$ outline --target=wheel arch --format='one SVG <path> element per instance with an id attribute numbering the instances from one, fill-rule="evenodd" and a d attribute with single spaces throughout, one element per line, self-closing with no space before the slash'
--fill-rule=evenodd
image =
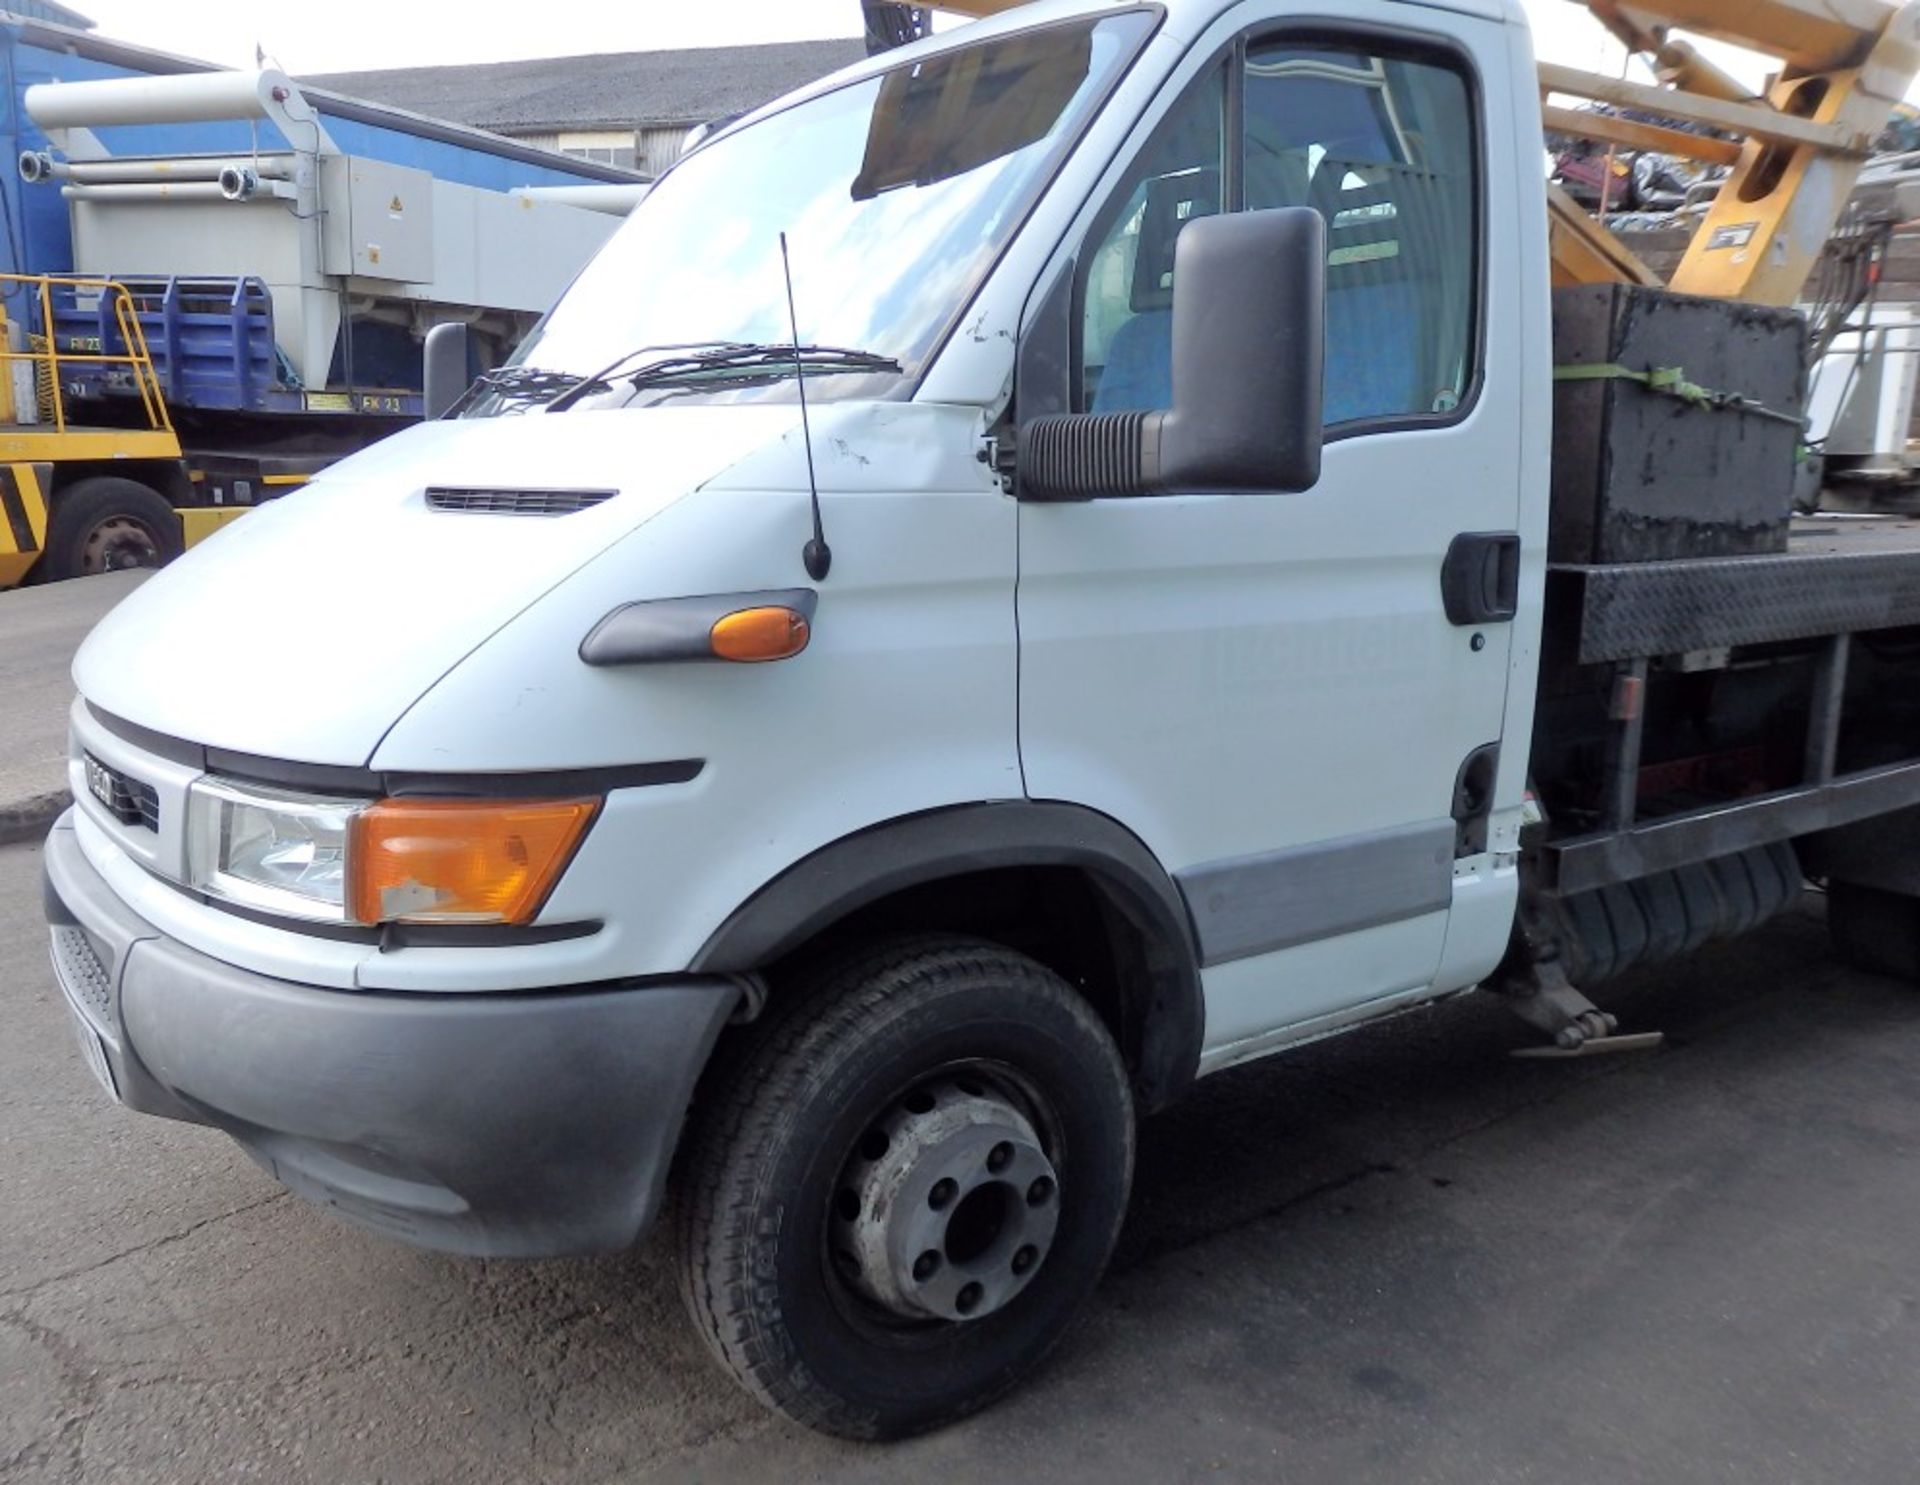
<path id="1" fill-rule="evenodd" d="M 175 460 L 135 459 L 76 459 L 55 461 L 52 466 L 50 496 L 56 498 L 70 488 L 94 479 L 107 478 L 123 479 L 146 487 L 177 508 L 192 503 L 194 493 L 191 481 L 183 462 Z"/>
<path id="2" fill-rule="evenodd" d="M 1164 1107 L 1194 1080 L 1204 1036 L 1205 1012 L 1194 936 L 1183 899 L 1169 874 L 1141 841 L 1111 817 L 1068 803 L 1014 800 L 955 806 L 883 822 L 821 847 L 761 887 L 713 932 L 689 966 L 694 972 L 732 975 L 764 971 L 863 929 L 911 927 L 978 934 L 1029 954 L 1076 984 L 1107 1020 L 1125 1056 L 1143 1110 Z"/>

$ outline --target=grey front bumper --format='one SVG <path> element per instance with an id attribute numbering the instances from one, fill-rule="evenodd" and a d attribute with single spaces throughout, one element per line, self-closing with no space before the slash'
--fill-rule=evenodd
<path id="1" fill-rule="evenodd" d="M 617 1250 L 631 1245 L 654 1215 L 694 1083 L 739 993 L 731 982 L 698 979 L 602 989 L 456 995 L 397 995 L 312 988 L 236 969 L 163 936 L 119 900 L 80 849 L 70 812 L 54 826 L 45 851 L 46 901 L 59 977 L 76 1012 L 99 1033 L 118 1094 L 132 1109 L 222 1127 L 291 1190 L 355 1223 L 420 1246 L 483 1256 L 552 1256 Z"/>

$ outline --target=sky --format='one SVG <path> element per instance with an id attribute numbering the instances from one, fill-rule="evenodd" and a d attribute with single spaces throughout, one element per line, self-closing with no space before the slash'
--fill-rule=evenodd
<path id="1" fill-rule="evenodd" d="M 470 0 L 329 0 L 76 0 L 68 0 L 108 36 L 231 66 L 252 66 L 256 42 L 293 75 L 588 53 L 857 35 L 861 26 L 858 0 L 635 0 L 474 6 Z M 1541 57 L 1618 75 L 1622 52 L 1579 5 L 1566 0 L 1526 0 Z M 1757 81 L 1758 66 L 1736 67 Z"/>

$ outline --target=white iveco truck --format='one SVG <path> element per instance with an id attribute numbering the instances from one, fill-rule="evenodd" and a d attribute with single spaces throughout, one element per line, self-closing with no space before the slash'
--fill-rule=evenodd
<path id="1" fill-rule="evenodd" d="M 1619 1039 L 1581 990 L 1632 964 L 1752 926 L 1821 877 L 1842 948 L 1885 969 L 1920 969 L 1919 874 L 1902 828 L 1920 793 L 1920 548 L 1894 528 L 1788 529 L 1801 376 L 1796 315 L 1606 286 L 1557 307 L 1550 291 L 1536 76 L 1518 0 L 1167 0 L 1162 5 L 1051 0 L 858 65 L 723 132 L 669 172 L 523 347 L 441 418 L 380 443 L 189 553 L 112 612 L 77 657 L 70 810 L 45 852 L 54 959 L 95 1075 L 129 1109 L 220 1127 L 288 1187 L 352 1223 L 451 1253 L 525 1257 L 621 1250 L 671 1210 L 690 1312 L 720 1361 L 767 1403 L 815 1427 L 871 1438 L 936 1426 L 999 1396 L 1040 1361 L 1097 1284 L 1127 1207 L 1136 1122 L 1214 1071 L 1477 985 L 1505 997 L 1563 1053 Z"/>

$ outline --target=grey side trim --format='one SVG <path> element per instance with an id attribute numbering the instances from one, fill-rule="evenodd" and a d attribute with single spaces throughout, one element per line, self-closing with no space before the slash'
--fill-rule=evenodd
<path id="1" fill-rule="evenodd" d="M 1199 940 L 1203 968 L 1445 909 L 1451 904 L 1455 826 L 1451 820 L 1439 820 L 1200 865 L 1176 874 Z"/>
<path id="2" fill-rule="evenodd" d="M 818 596 L 812 588 L 739 592 L 631 602 L 614 609 L 599 621 L 582 641 L 578 652 L 583 663 L 594 666 L 714 661 L 709 638 L 713 625 L 727 615 L 747 608 L 781 606 L 798 611 L 812 623 Z"/>

